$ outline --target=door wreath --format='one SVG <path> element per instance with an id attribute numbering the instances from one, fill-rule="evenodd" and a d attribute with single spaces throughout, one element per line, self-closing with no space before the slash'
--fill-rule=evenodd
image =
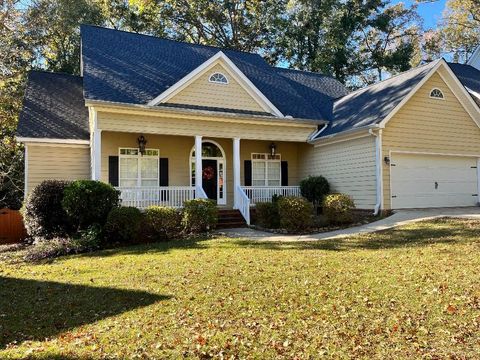
<path id="1" fill-rule="evenodd" d="M 209 180 L 213 179 L 214 175 L 215 175 L 215 171 L 214 171 L 213 167 L 209 166 L 203 169 L 203 173 L 202 175 L 204 180 Z"/>

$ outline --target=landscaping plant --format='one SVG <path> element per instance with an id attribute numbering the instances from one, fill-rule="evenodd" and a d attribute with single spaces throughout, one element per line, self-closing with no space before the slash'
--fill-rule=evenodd
<path id="1" fill-rule="evenodd" d="M 182 212 L 174 208 L 158 206 L 150 206 L 145 211 L 145 223 L 147 236 L 153 240 L 165 240 L 177 238 L 182 235 Z"/>
<path id="2" fill-rule="evenodd" d="M 323 204 L 323 214 L 333 223 L 342 224 L 349 223 L 353 221 L 353 210 L 355 209 L 355 205 L 353 199 L 349 195 L 343 194 L 330 194 L 325 197 Z"/>
<path id="3" fill-rule="evenodd" d="M 106 241 L 110 244 L 121 243 L 123 244 L 128 243 L 135 243 L 139 241 L 142 223 L 143 221 L 143 214 L 138 208 L 132 207 L 120 207 L 116 208 L 113 208 L 108 215 L 104 229 Z"/>
<path id="4" fill-rule="evenodd" d="M 310 176 L 301 181 L 300 184 L 301 195 L 313 203 L 315 207 L 321 204 L 324 198 L 330 191 L 330 187 L 328 181 L 324 177 L 320 176 Z"/>
<path id="5" fill-rule="evenodd" d="M 218 209 L 214 201 L 206 199 L 193 199 L 185 202 L 183 211 L 182 224 L 187 233 L 202 233 L 214 229 L 218 221 Z"/>
<path id="6" fill-rule="evenodd" d="M 267 229 L 276 229 L 280 227 L 280 221 L 278 209 L 278 201 L 271 202 L 262 202 L 256 203 L 255 208 L 256 223 L 261 227 Z"/>
<path id="7" fill-rule="evenodd" d="M 120 192 L 110 185 L 99 181 L 87 180 L 79 180 L 71 183 L 65 188 L 62 203 L 64 209 L 78 229 L 84 229 L 93 224 L 97 224 L 104 225 L 111 210 L 119 206 L 120 200 Z"/>
<path id="8" fill-rule="evenodd" d="M 280 227 L 290 232 L 303 232 L 309 229 L 313 224 L 313 205 L 305 199 L 301 197 L 283 197 L 278 200 L 278 211 L 280 219 Z"/>
<path id="9" fill-rule="evenodd" d="M 65 187 L 69 185 L 69 182 L 54 180 L 46 180 L 39 184 L 32 190 L 27 199 L 22 210 L 25 225 L 27 232 L 30 237 L 37 238 L 51 239 L 58 236 L 65 236 L 71 231 L 71 225 L 68 216 L 62 206 L 63 195 Z"/>

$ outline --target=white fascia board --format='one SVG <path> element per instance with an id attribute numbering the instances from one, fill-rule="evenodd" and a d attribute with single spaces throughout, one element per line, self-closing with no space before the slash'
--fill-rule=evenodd
<path id="1" fill-rule="evenodd" d="M 379 124 L 380 127 L 384 128 L 386 125 L 393 117 L 406 103 L 430 78 L 437 70 L 441 66 L 446 64 L 445 60 L 440 59 L 435 66 L 433 66 L 430 70 L 418 84 L 405 96 L 402 100 Z"/>
<path id="2" fill-rule="evenodd" d="M 66 139 L 42 138 L 20 137 L 19 137 L 15 137 L 18 142 L 27 143 L 39 143 L 60 144 L 81 145 L 90 145 L 90 140 Z"/>
<path id="3" fill-rule="evenodd" d="M 167 101 L 199 77 L 206 71 L 217 63 L 217 61 L 223 61 L 229 68 L 232 73 L 237 79 L 244 89 L 268 112 L 270 112 L 279 117 L 285 117 L 280 111 L 242 72 L 221 50 L 219 52 L 206 61 L 159 95 L 148 103 L 151 107 Z"/>

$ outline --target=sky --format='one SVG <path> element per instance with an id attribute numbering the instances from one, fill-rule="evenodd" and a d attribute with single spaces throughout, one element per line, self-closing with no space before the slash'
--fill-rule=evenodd
<path id="1" fill-rule="evenodd" d="M 424 25 L 425 29 L 433 28 L 437 26 L 438 22 L 441 18 L 447 0 L 437 0 L 432 2 L 420 3 L 418 6 L 418 14 L 422 17 L 424 21 Z M 410 6 L 416 2 L 415 0 L 393 0 L 392 3 L 394 4 L 402 2 L 409 6 Z"/>

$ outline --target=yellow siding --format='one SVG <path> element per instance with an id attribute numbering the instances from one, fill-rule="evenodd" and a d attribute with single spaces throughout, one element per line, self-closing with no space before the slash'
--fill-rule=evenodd
<path id="1" fill-rule="evenodd" d="M 480 130 L 476 124 L 450 89 L 438 74 L 434 74 L 417 92 L 395 115 L 387 124 L 383 132 L 383 156 L 388 156 L 391 151 L 403 151 L 446 154 L 453 154 L 480 155 Z M 390 209 L 390 179 L 389 166 L 384 164 L 383 173 L 384 195 L 384 209 Z M 441 89 L 445 96 L 445 100 L 430 99 L 429 94 L 434 87 Z"/>
<path id="2" fill-rule="evenodd" d="M 188 118 L 180 118 L 112 113 L 98 112 L 98 127 L 104 131 L 112 131 L 151 134 L 162 134 L 167 135 L 190 136 L 201 135 L 205 137 L 217 138 L 232 138 L 239 137 L 243 139 L 258 140 L 281 141 L 306 141 L 309 135 L 316 130 L 316 125 L 300 125 L 294 124 L 286 126 L 274 123 L 267 124 L 228 122 L 229 121 L 201 120 L 192 117 Z"/>
<path id="3" fill-rule="evenodd" d="M 189 160 L 191 151 L 194 146 L 194 137 L 155 135 L 146 135 L 147 143 L 147 148 L 159 149 L 160 153 L 160 157 L 169 159 L 169 185 L 174 186 L 190 186 L 190 175 Z M 102 156 L 101 160 L 102 174 L 102 181 L 108 182 L 108 156 L 118 156 L 118 149 L 121 147 L 137 147 L 137 142 L 138 134 L 111 132 L 103 132 L 102 133 Z M 212 140 L 218 143 L 223 149 L 225 153 L 226 182 L 227 198 L 227 206 L 231 207 L 233 203 L 233 142 L 231 139 L 213 138 L 204 138 L 204 140 Z M 298 148 L 299 144 L 286 142 L 277 142 L 277 151 L 282 154 L 282 160 L 288 161 L 289 171 L 289 185 L 298 185 Z M 268 152 L 269 141 L 256 141 L 242 140 L 240 145 L 241 149 L 241 183 L 244 184 L 244 160 L 251 160 L 251 152 Z"/>
<path id="4" fill-rule="evenodd" d="M 90 178 L 90 151 L 89 147 L 79 147 L 47 145 L 49 146 L 27 144 L 27 192 L 31 191 L 34 187 L 43 181 L 51 179 L 60 180 L 69 180 L 86 179 Z"/>
<path id="5" fill-rule="evenodd" d="M 300 169 L 300 178 L 304 178 L 310 175 L 315 176 L 322 175 L 328 180 L 333 191 L 349 194 L 353 197 L 357 208 L 366 209 L 373 209 L 376 203 L 376 177 L 375 154 L 375 141 L 373 136 L 365 136 L 365 137 L 338 142 L 318 147 L 314 147 L 306 144 L 302 145 Z"/>
<path id="6" fill-rule="evenodd" d="M 167 101 L 169 103 L 183 104 L 216 107 L 254 111 L 265 111 L 258 103 L 233 77 L 222 65 L 218 64 L 211 69 L 207 71 L 184 89 Z M 228 78 L 229 84 L 220 84 L 209 82 L 210 76 L 216 72 L 222 73 Z"/>

